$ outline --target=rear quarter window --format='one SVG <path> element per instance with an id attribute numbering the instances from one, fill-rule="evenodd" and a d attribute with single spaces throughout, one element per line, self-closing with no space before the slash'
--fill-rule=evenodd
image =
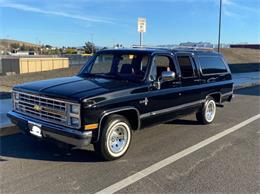
<path id="1" fill-rule="evenodd" d="M 220 73 L 224 73 L 228 71 L 226 65 L 222 59 L 223 58 L 217 57 L 199 57 L 200 64 L 201 68 L 203 74 L 211 74 Z"/>

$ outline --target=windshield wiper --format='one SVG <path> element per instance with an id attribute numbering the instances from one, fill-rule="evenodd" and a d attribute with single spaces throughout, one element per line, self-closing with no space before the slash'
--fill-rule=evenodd
<path id="1" fill-rule="evenodd" d="M 135 81 L 137 80 L 133 80 L 125 78 L 117 74 L 111 74 L 95 73 L 84 73 L 83 75 L 86 77 L 94 77 L 105 78 L 117 80 L 125 81 L 129 82 L 127 81 Z"/>
<path id="2" fill-rule="evenodd" d="M 85 72 L 80 74 L 86 77 L 92 77 L 97 75 L 92 73 L 91 73 L 87 73 Z"/>
<path id="3" fill-rule="evenodd" d="M 111 75 L 100 73 L 83 73 L 84 76 L 89 77 L 99 77 L 106 78 L 119 79 L 115 76 L 117 75 Z"/>

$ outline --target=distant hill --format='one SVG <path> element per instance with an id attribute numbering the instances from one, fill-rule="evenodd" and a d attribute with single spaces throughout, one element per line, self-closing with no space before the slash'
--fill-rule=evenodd
<path id="1" fill-rule="evenodd" d="M 15 40 L 7 39 L 0 39 L 0 48 L 4 48 L 2 49 L 6 48 L 5 49 L 10 47 L 11 44 L 19 44 L 21 46 L 23 45 L 29 47 L 33 47 L 37 48 L 42 46 L 35 44 L 27 42 Z"/>

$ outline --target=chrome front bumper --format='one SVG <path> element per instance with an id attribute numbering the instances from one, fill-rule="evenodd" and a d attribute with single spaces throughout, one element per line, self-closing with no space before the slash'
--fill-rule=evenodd
<path id="1" fill-rule="evenodd" d="M 80 148 L 90 144 L 92 139 L 92 131 L 81 131 L 61 126 L 49 123 L 20 114 L 13 111 L 9 111 L 7 115 L 15 125 L 16 125 L 26 134 L 30 134 L 29 132 L 29 128 L 28 121 L 33 122 L 39 124 L 41 124 L 42 138 L 44 139 L 48 139 L 50 138 L 54 140 L 58 141 L 75 146 Z"/>

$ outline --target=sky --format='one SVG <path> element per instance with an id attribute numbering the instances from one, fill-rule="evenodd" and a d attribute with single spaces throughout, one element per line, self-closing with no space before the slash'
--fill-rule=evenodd
<path id="1" fill-rule="evenodd" d="M 53 46 L 82 46 L 87 41 L 92 41 L 99 46 L 111 46 L 118 43 L 127 46 L 139 43 L 139 35 L 137 31 L 137 17 L 146 17 L 147 21 L 147 31 L 144 35 L 144 44 L 149 45 L 176 44 L 189 41 L 194 42 L 204 41 L 205 42 L 217 43 L 218 33 L 219 0 L 0 0 L 0 38 L 14 39 L 24 41 L 40 44 L 49 44 Z M 223 6 L 221 40 L 222 43 L 260 43 L 260 0 L 223 0 Z"/>

